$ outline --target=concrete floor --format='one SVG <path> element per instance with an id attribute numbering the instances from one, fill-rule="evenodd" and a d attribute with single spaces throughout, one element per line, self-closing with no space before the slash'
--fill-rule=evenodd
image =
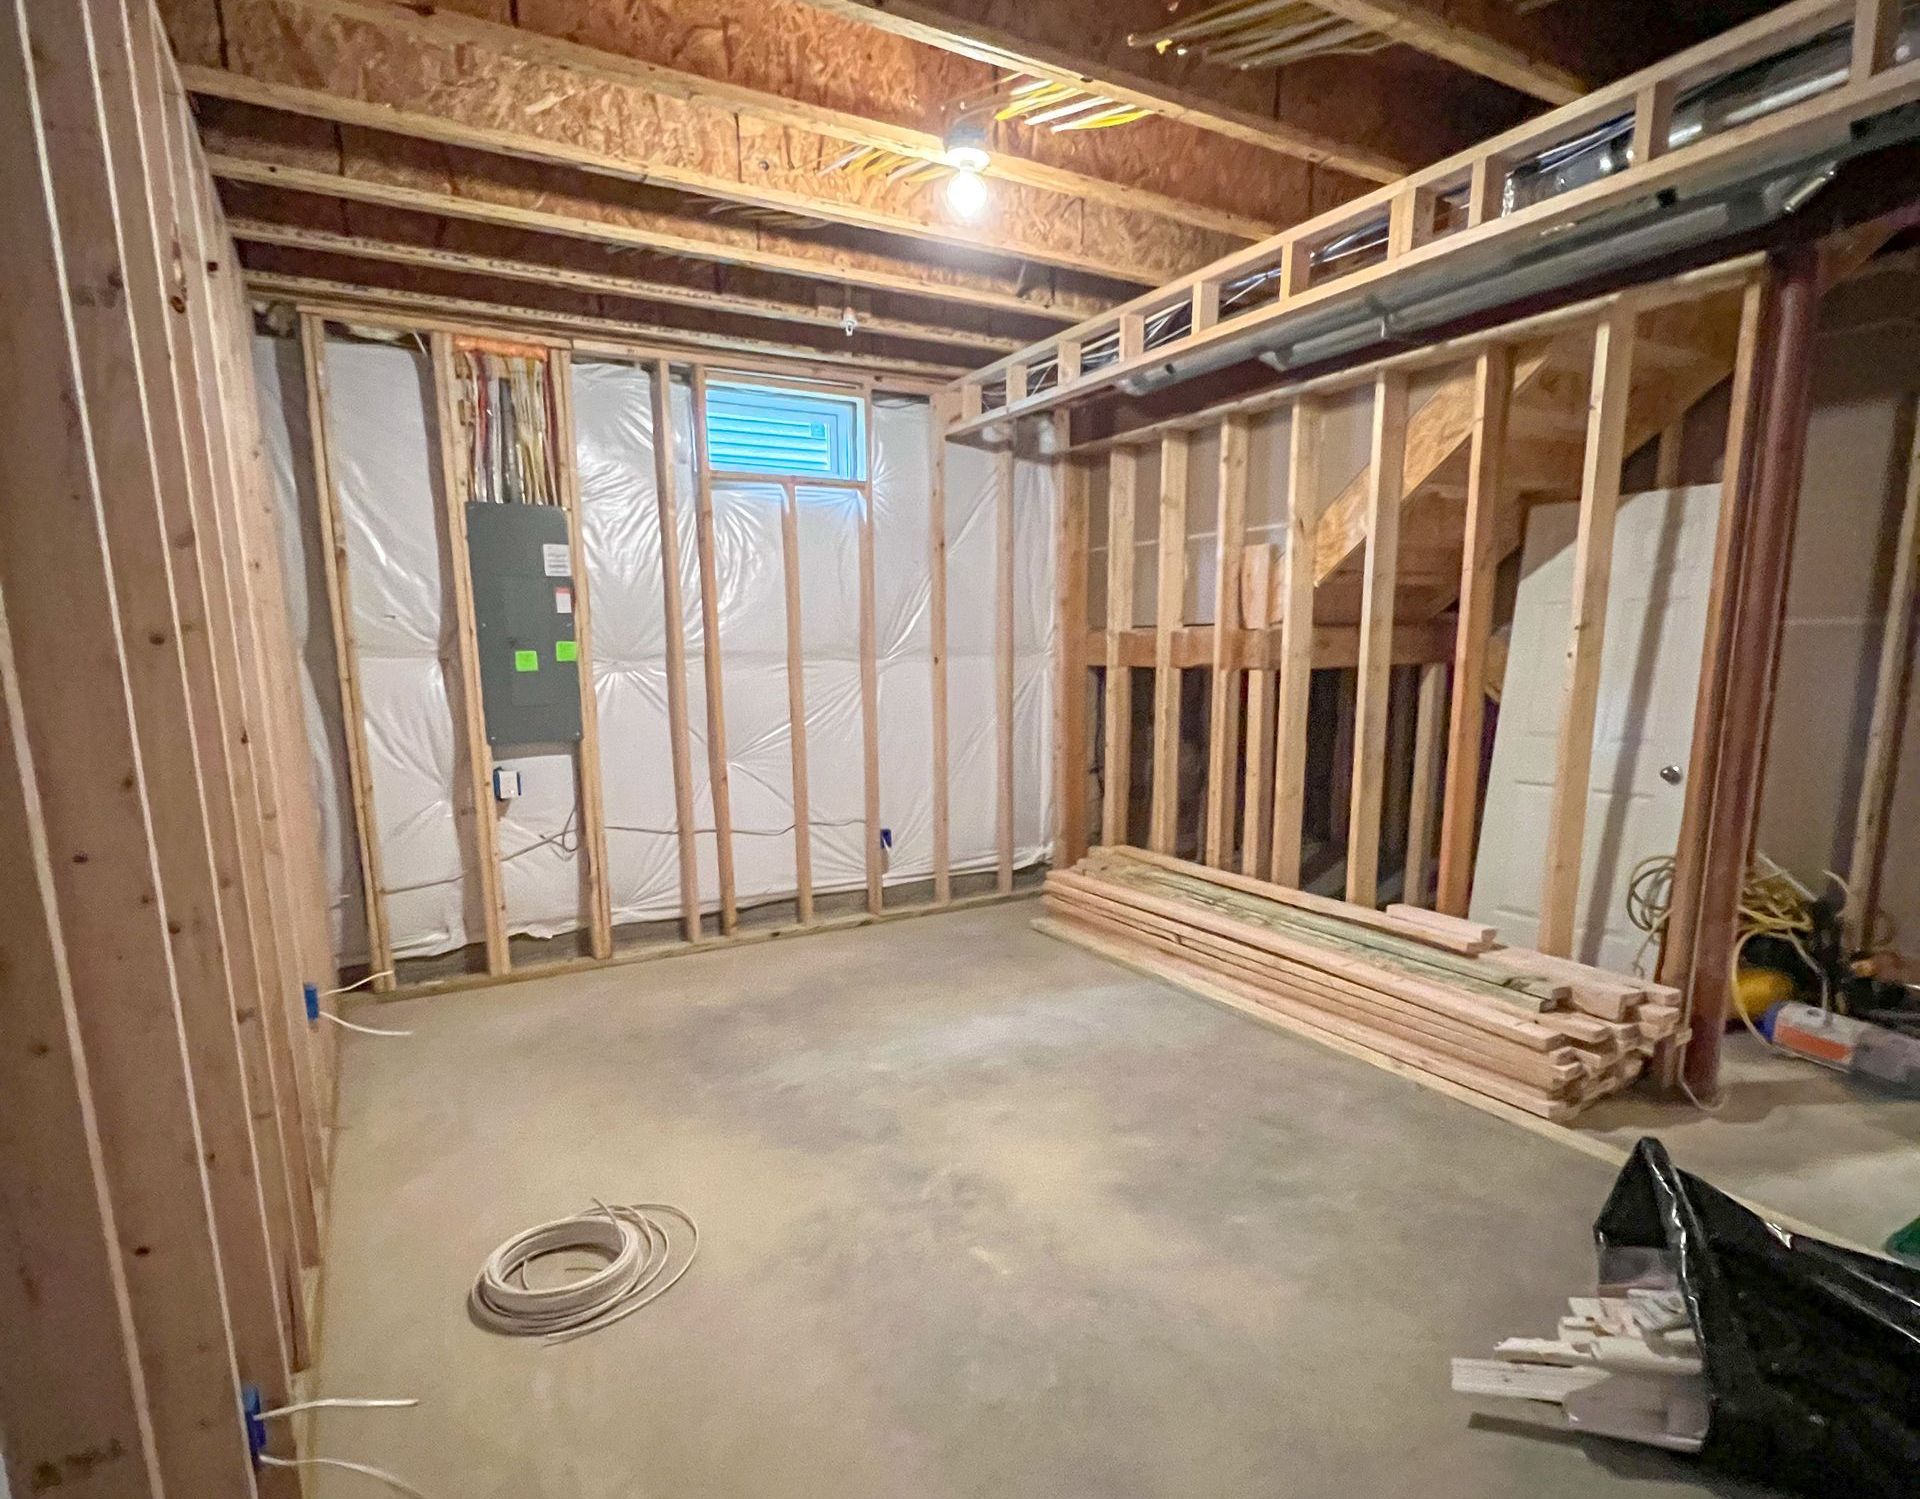
<path id="1" fill-rule="evenodd" d="M 414 1027 L 411 1040 L 346 1039 L 316 1394 L 420 1396 L 417 1411 L 326 1413 L 311 1451 L 388 1466 L 435 1499 L 632 1499 L 636 1496 L 1398 1496 L 1428 1499 L 1700 1493 L 1698 1470 L 1664 1454 L 1505 1429 L 1448 1392 L 1448 1356 L 1482 1352 L 1501 1334 L 1547 1332 L 1567 1296 L 1591 1286 L 1590 1222 L 1614 1175 L 1610 1164 L 1032 933 L 1026 903 L 379 1007 L 377 1023 Z M 594 1198 L 681 1203 L 701 1222 L 701 1259 L 665 1299 L 611 1331 L 553 1349 L 479 1332 L 465 1317 L 466 1287 L 486 1252 L 509 1233 Z M 324 1474 L 317 1499 L 371 1494 L 365 1479 Z M 1683 1153 L 1707 1154 L 1730 1123 L 1708 1120 Z"/>

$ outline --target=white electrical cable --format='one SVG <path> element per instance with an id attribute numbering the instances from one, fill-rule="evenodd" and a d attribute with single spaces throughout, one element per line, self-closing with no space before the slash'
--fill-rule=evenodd
<path id="1" fill-rule="evenodd" d="M 381 978 L 393 976 L 394 970 L 390 968 L 369 974 L 354 983 L 326 991 L 322 997 L 331 997 L 355 991 Z"/>
<path id="2" fill-rule="evenodd" d="M 545 1336 L 548 1342 L 558 1342 L 592 1333 L 620 1321 L 666 1293 L 687 1272 L 698 1250 L 698 1227 L 686 1212 L 670 1204 L 644 1203 L 609 1207 L 596 1201 L 597 1211 L 552 1221 L 511 1236 L 488 1256 L 469 1294 L 471 1315 L 481 1326 L 510 1335 Z M 604 1267 L 555 1287 L 530 1287 L 526 1280 L 526 1267 L 536 1259 L 569 1251 L 586 1251 L 605 1257 Z M 664 1224 L 656 1214 L 684 1224 L 690 1235 L 684 1258 L 668 1273 L 677 1255 Z"/>
<path id="3" fill-rule="evenodd" d="M 346 1459 L 315 1457 L 295 1459 L 284 1459 L 261 1453 L 258 1460 L 264 1466 L 292 1469 L 307 1467 L 327 1467 L 353 1472 L 375 1480 L 412 1499 L 428 1499 L 424 1493 L 396 1475 L 373 1466 Z"/>
<path id="4" fill-rule="evenodd" d="M 353 1472 L 372 1479 L 412 1499 L 428 1499 L 424 1493 L 396 1475 L 383 1469 L 348 1459 L 321 1457 L 287 1459 L 261 1452 L 257 1458 L 261 1465 L 279 1468 L 328 1467 Z M 296 1402 L 259 1413 L 255 1420 L 260 1421 L 283 1418 L 318 1409 L 395 1409 L 416 1407 L 419 1403 L 415 1398 L 380 1398 L 328 1397 Z"/>
<path id="5" fill-rule="evenodd" d="M 321 1010 L 318 1017 L 347 1030 L 378 1037 L 410 1037 L 415 1033 L 411 1030 L 387 1029 L 372 1027 L 347 1020 L 332 1012 Z"/>

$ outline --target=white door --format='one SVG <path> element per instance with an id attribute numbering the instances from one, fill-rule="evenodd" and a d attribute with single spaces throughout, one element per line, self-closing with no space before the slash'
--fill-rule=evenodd
<path id="1" fill-rule="evenodd" d="M 1623 496 L 1618 514 L 1572 956 L 1617 971 L 1630 971 L 1640 955 L 1645 935 L 1627 920 L 1625 897 L 1632 872 L 1643 858 L 1674 853 L 1681 819 L 1720 498 L 1719 485 Z M 1529 516 L 1471 905 L 1473 919 L 1496 926 L 1509 944 L 1533 946 L 1536 938 L 1570 623 L 1577 504 L 1536 507 Z"/>

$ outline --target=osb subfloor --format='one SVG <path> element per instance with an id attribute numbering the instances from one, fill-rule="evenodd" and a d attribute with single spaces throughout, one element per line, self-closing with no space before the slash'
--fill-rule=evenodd
<path id="1" fill-rule="evenodd" d="M 380 1007 L 370 1018 L 415 1030 L 408 1041 L 347 1036 L 316 1394 L 420 1397 L 417 1411 L 326 1413 L 313 1451 L 388 1466 L 436 1499 L 628 1499 L 632 1496 L 1055 1496 L 1404 1495 L 1449 1499 L 1699 1492 L 1693 1468 L 1666 1455 L 1505 1429 L 1447 1391 L 1449 1355 L 1483 1353 L 1499 1335 L 1548 1331 L 1565 1297 L 1591 1285 L 1590 1221 L 1613 1176 L 1610 1164 L 1032 933 L 1025 903 Z M 554 1349 L 480 1332 L 467 1321 L 464 1294 L 484 1254 L 507 1234 L 593 1199 L 681 1203 L 700 1220 L 700 1261 L 666 1298 L 615 1329 Z M 366 1480 L 333 1472 L 317 1483 L 319 1499 L 366 1495 Z M 1727 1123 L 1681 1131 L 1701 1154 Z"/>

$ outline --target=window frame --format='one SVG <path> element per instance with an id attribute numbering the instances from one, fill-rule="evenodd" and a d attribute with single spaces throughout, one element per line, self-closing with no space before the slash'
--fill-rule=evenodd
<path id="1" fill-rule="evenodd" d="M 713 471 L 829 487 L 865 484 L 868 477 L 868 401 L 861 395 L 729 378 L 707 381 L 703 439 L 709 463 Z M 749 427 L 756 408 L 768 414 L 764 419 L 771 426 L 785 417 L 793 425 L 819 425 L 827 429 L 817 437 L 798 434 L 787 440 L 799 455 L 784 464 L 774 451 L 782 440 L 776 431 L 763 436 L 764 450 L 756 452 Z M 810 466 L 808 447 L 818 444 L 822 466 Z M 716 427 L 716 421 L 737 423 L 734 433 Z"/>

